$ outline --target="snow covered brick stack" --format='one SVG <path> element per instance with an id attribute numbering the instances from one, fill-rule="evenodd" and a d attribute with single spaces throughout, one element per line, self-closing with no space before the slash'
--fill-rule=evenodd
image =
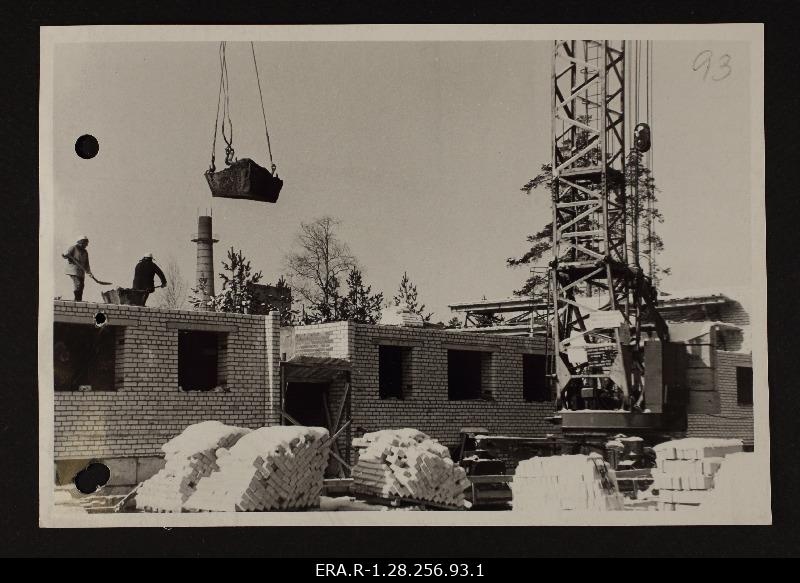
<path id="1" fill-rule="evenodd" d="M 715 478 L 715 486 L 708 500 L 703 506 L 704 514 L 707 510 L 710 515 L 723 519 L 727 518 L 731 523 L 757 523 L 763 518 L 760 514 L 762 510 L 754 501 L 763 495 L 763 477 L 758 472 L 766 470 L 758 464 L 754 453 L 739 452 L 727 455 Z"/>
<path id="2" fill-rule="evenodd" d="M 677 510 L 694 509 L 709 500 L 710 492 L 715 486 L 715 476 L 722 466 L 726 456 L 742 451 L 742 441 L 737 439 L 695 438 L 687 438 L 662 443 L 654 447 L 657 467 L 653 471 L 653 489 L 658 490 L 659 510 Z"/>
<path id="3" fill-rule="evenodd" d="M 536 457 L 520 462 L 516 470 L 512 484 L 513 511 L 548 513 L 559 510 L 596 511 L 623 510 L 623 497 L 619 492 L 613 470 L 597 453 L 588 455 L 568 455 L 545 457 Z"/>
<path id="4" fill-rule="evenodd" d="M 368 433 L 353 442 L 355 446 L 363 448 L 352 472 L 354 492 L 381 498 L 400 498 L 460 508 L 464 506 L 464 491 L 469 484 L 464 469 L 453 462 L 447 448 L 425 434 L 413 429 L 397 429 Z"/>
<path id="5" fill-rule="evenodd" d="M 189 426 L 180 434 L 163 445 L 161 449 L 165 454 L 165 467 L 141 485 L 136 494 L 136 506 L 140 509 L 159 512 L 180 512 L 184 503 L 193 492 L 201 479 L 218 470 L 217 449 L 231 447 L 244 435 L 248 433 L 250 429 L 229 426 L 217 421 L 208 421 Z"/>
<path id="6" fill-rule="evenodd" d="M 319 506 L 324 474 L 329 455 L 328 430 L 319 427 L 276 426 L 257 429 L 243 437 L 227 451 L 217 451 L 219 471 L 201 481 L 196 490 L 183 506 L 190 511 L 252 511 L 289 510 Z"/>

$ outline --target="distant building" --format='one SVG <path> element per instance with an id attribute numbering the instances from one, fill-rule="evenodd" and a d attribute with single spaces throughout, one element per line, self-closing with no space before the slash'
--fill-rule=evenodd
<path id="1" fill-rule="evenodd" d="M 746 445 L 752 445 L 754 432 L 752 351 L 753 341 L 749 311 L 750 299 L 747 290 L 731 290 L 726 293 L 716 292 L 692 292 L 666 295 L 659 300 L 659 311 L 669 325 L 670 341 L 686 344 L 685 382 L 689 390 L 686 435 L 696 437 L 735 437 L 743 439 Z"/>

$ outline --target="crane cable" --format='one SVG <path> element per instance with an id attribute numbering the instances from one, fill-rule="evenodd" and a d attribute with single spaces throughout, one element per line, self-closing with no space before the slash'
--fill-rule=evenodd
<path id="1" fill-rule="evenodd" d="M 226 55 L 226 42 L 221 42 L 221 83 L 224 83 L 222 89 L 224 96 L 223 109 L 223 113 L 221 121 L 222 125 L 222 135 L 226 145 L 226 164 L 230 165 L 233 161 L 234 150 L 233 147 L 233 133 L 232 124 L 230 116 L 229 91 L 229 85 Z M 226 136 L 225 127 L 225 120 L 227 116 L 230 137 Z"/>
<path id="2" fill-rule="evenodd" d="M 638 268 L 640 263 L 639 226 L 640 200 L 639 196 L 640 166 L 641 154 L 637 147 L 634 147 L 634 195 L 632 219 L 631 231 L 632 241 L 632 248 L 634 263 Z M 634 46 L 634 120 L 637 128 L 640 121 L 639 112 L 640 98 L 641 54 L 641 41 L 636 40 Z"/>
<path id="3" fill-rule="evenodd" d="M 212 150 L 210 172 L 216 171 L 215 162 L 215 152 L 218 129 L 221 125 L 221 133 L 226 145 L 226 164 L 230 165 L 233 161 L 234 152 L 233 143 L 233 135 L 232 122 L 230 116 L 229 91 L 229 85 L 226 56 L 226 41 L 221 41 L 219 48 L 220 72 L 220 80 L 217 109 L 214 128 L 214 134 L 212 142 Z M 227 119 L 228 130 L 226 134 L 226 117 Z"/>
<path id="4" fill-rule="evenodd" d="M 274 163 L 271 149 L 271 145 L 267 122 L 266 118 L 260 79 L 253 42 L 251 40 L 251 49 L 257 81 L 262 112 L 262 116 L 264 121 L 268 152 L 272 173 L 274 175 L 276 170 L 276 166 Z"/>
<path id="5" fill-rule="evenodd" d="M 653 41 L 647 41 L 646 62 L 646 122 L 651 129 L 650 136 L 651 144 L 647 154 L 647 166 L 649 170 L 647 209 L 647 236 L 648 274 L 652 282 L 655 271 L 654 240 L 654 216 L 653 218 L 655 187 L 653 180 L 653 159 L 652 124 L 652 109 L 653 93 L 652 89 L 653 79 L 652 71 L 653 55 Z"/>
<path id="6" fill-rule="evenodd" d="M 222 92 L 222 70 L 220 73 L 220 82 L 218 94 L 218 100 L 216 113 L 214 127 L 214 133 L 212 141 L 211 162 L 209 172 L 213 173 L 216 169 L 215 164 L 215 151 L 218 127 L 219 123 L 219 114 L 221 102 Z M 221 52 L 221 46 L 220 49 Z"/>

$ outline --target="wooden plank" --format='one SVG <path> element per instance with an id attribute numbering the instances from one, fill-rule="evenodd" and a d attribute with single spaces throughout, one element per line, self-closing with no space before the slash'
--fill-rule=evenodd
<path id="1" fill-rule="evenodd" d="M 615 475 L 617 479 L 652 478 L 652 468 L 646 468 L 644 469 L 620 470 L 615 471 Z"/>
<path id="2" fill-rule="evenodd" d="M 495 483 L 508 483 L 513 482 L 513 475 L 468 475 L 467 478 L 470 482 L 474 484 Z"/>
<path id="3" fill-rule="evenodd" d="M 339 429 L 334 435 L 330 437 L 329 441 L 335 441 L 343 431 L 347 429 L 350 425 L 352 421 L 353 420 L 347 420 Z"/>
<path id="4" fill-rule="evenodd" d="M 331 450 L 330 454 L 340 462 L 344 467 L 348 469 L 348 471 L 352 472 L 352 467 L 340 456 L 335 452 Z"/>
<path id="5" fill-rule="evenodd" d="M 460 507 L 449 505 L 435 503 L 430 501 L 411 498 L 394 496 L 390 497 L 366 496 L 356 493 L 355 497 L 358 499 L 368 503 L 384 505 L 385 506 L 397 507 L 403 505 L 413 505 L 455 511 L 466 510 L 466 507 Z"/>
<path id="6" fill-rule="evenodd" d="M 287 413 L 285 411 L 281 411 L 281 415 L 287 420 L 294 425 L 301 426 L 301 424 Z"/>
<path id="7" fill-rule="evenodd" d="M 350 389 L 350 384 L 348 381 L 345 385 L 345 391 L 340 403 L 335 422 L 334 428 L 338 428 L 341 422 L 343 412 L 349 395 Z M 337 430 L 337 435 L 339 433 Z"/>
<path id="8" fill-rule="evenodd" d="M 336 430 L 332 425 L 332 421 L 330 411 L 328 399 L 328 392 L 323 390 L 322 396 L 325 418 L 328 425 L 329 436 Z M 331 448 L 331 453 L 336 453 L 340 455 L 338 444 L 335 439 L 330 439 L 328 443 Z M 342 478 L 346 477 L 343 467 L 340 465 L 338 469 L 339 474 Z"/>

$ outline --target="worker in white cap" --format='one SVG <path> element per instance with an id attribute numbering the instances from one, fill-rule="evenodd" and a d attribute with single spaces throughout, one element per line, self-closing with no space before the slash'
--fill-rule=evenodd
<path id="1" fill-rule="evenodd" d="M 61 256 L 67 260 L 67 265 L 65 273 L 72 279 L 73 285 L 74 297 L 75 301 L 82 301 L 82 296 L 84 288 L 85 274 L 92 276 L 87 248 L 89 241 L 88 237 L 84 235 Z"/>
<path id="2" fill-rule="evenodd" d="M 155 291 L 154 278 L 158 276 L 161 282 L 160 288 L 166 287 L 167 283 L 164 273 L 154 261 L 152 253 L 146 253 L 136 265 L 132 289 L 147 291 L 148 295 L 145 295 L 142 305 L 145 305 L 149 294 Z"/>

